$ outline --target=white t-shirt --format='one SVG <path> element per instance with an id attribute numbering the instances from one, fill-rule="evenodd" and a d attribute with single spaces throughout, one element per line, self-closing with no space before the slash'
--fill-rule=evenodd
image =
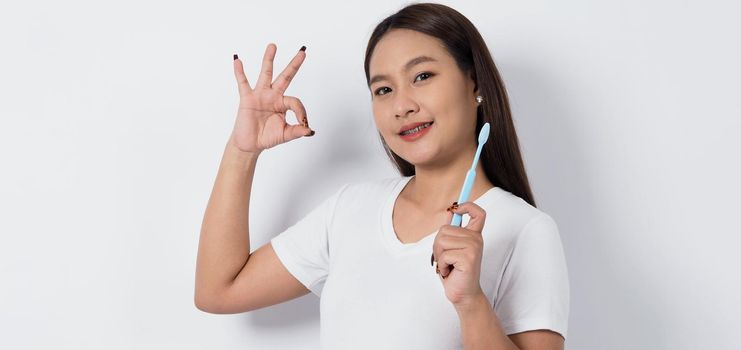
<path id="1" fill-rule="evenodd" d="M 446 298 L 443 285 L 430 262 L 436 231 L 417 242 L 405 244 L 398 240 L 393 228 L 392 213 L 396 198 L 413 176 L 342 185 L 340 189 L 295 224 L 271 240 L 275 252 L 288 271 L 320 298 L 320 341 L 323 349 L 426 349 L 462 349 L 460 320 L 452 303 Z M 480 284 L 507 334 L 539 329 L 549 329 L 566 337 L 569 311 L 569 283 L 566 262 L 557 226 L 550 216 L 503 189 L 495 187 L 473 201 L 487 212 L 482 234 L 484 239 Z M 471 217 L 463 214 L 462 227 L 466 226 Z"/>

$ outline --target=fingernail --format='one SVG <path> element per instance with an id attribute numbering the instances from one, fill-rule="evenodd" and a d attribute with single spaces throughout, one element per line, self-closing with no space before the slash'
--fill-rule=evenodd
<path id="1" fill-rule="evenodd" d="M 434 252 L 431 256 L 431 266 L 433 266 L 434 262 Z"/>
<path id="2" fill-rule="evenodd" d="M 308 136 L 313 136 L 315 135 L 315 131 L 314 130 L 310 130 L 310 132 L 305 135 Z"/>
<path id="3" fill-rule="evenodd" d="M 457 209 L 458 207 L 458 202 L 456 201 L 457 202 L 453 202 L 453 203 L 450 207 L 445 210 L 450 211 Z"/>
<path id="4" fill-rule="evenodd" d="M 237 54 L 233 54 L 233 59 L 236 60 L 238 59 L 238 55 Z"/>
<path id="5" fill-rule="evenodd" d="M 300 51 L 305 51 L 306 50 L 306 46 L 302 46 L 300 49 Z"/>

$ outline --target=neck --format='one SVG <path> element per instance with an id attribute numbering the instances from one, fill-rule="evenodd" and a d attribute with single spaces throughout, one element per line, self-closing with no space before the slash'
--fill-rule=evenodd
<path id="1" fill-rule="evenodd" d="M 415 165 L 415 175 L 408 185 L 408 198 L 420 207 L 432 211 L 444 210 L 451 205 L 454 201 L 458 201 L 467 173 L 471 166 L 476 150 L 476 145 L 456 154 L 456 156 L 450 158 L 442 164 L 426 165 Z M 483 167 L 480 160 L 476 167 L 476 177 L 469 196 L 466 202 L 472 202 L 494 186 L 489 180 L 484 172 Z"/>

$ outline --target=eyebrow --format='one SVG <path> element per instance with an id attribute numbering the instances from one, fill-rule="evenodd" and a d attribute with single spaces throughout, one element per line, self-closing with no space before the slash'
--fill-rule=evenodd
<path id="1" fill-rule="evenodd" d="M 426 62 L 438 62 L 434 58 L 427 56 L 419 56 L 408 61 L 404 66 L 404 71 L 407 71 L 414 66 L 421 63 Z M 388 75 L 374 75 L 370 80 L 368 86 L 369 86 L 378 81 L 388 80 Z"/>

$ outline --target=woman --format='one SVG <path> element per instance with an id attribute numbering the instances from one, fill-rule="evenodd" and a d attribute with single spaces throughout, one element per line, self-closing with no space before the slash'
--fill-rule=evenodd
<path id="1" fill-rule="evenodd" d="M 495 349 L 563 349 L 567 329 L 569 298 L 568 275 L 558 229 L 550 216 L 536 208 L 526 176 L 504 86 L 483 39 L 473 25 L 459 12 L 440 4 L 413 4 L 386 18 L 373 30 L 366 53 L 365 72 L 372 100 L 374 119 L 384 147 L 402 176 L 370 182 L 346 184 L 305 217 L 250 255 L 247 217 L 250 191 L 257 157 L 264 150 L 315 132 L 309 128 L 305 110 L 299 99 L 282 95 L 307 55 L 303 46 L 285 69 L 273 82 L 272 75 L 276 45 L 269 44 L 264 56 L 262 70 L 254 88 L 249 83 L 235 54 L 234 66 L 240 95 L 238 114 L 204 218 L 198 256 L 195 302 L 199 309 L 215 313 L 244 312 L 283 302 L 311 292 L 321 297 L 321 343 L 326 349 Z M 478 130 L 488 121 L 492 130 L 481 156 L 469 203 L 455 203 L 477 147 Z M 300 125 L 287 125 L 284 114 L 290 109 L 295 113 Z M 465 214 L 461 228 L 449 224 L 454 213 Z M 426 265 L 432 251 L 434 268 Z"/>

